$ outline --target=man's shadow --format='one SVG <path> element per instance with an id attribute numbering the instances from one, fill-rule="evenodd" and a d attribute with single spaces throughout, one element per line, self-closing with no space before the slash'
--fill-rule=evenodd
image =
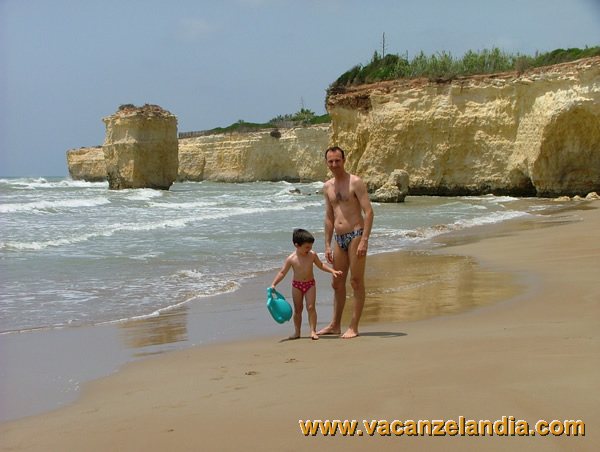
<path id="1" fill-rule="evenodd" d="M 360 333 L 356 339 L 359 339 L 361 337 L 378 337 L 384 339 L 395 338 L 400 337 L 407 336 L 407 333 L 399 332 L 375 331 L 377 332 L 368 332 Z M 319 340 L 328 340 L 335 339 L 348 340 L 341 338 L 341 335 L 332 334 L 328 334 L 319 336 Z M 279 340 L 280 343 L 284 342 L 291 341 L 306 339 L 310 340 L 310 337 L 302 337 L 294 339 L 286 338 Z"/>
<path id="2" fill-rule="evenodd" d="M 391 338 L 395 338 L 405 336 L 407 336 L 407 333 L 400 332 L 378 331 L 373 331 L 371 332 L 361 332 L 357 339 L 361 337 L 379 337 L 383 339 Z M 328 340 L 333 339 L 337 339 L 348 340 L 346 339 L 342 339 L 341 335 L 330 334 L 324 335 L 319 336 L 320 340 L 324 339 Z"/>
<path id="3" fill-rule="evenodd" d="M 399 332 L 377 331 L 373 331 L 375 332 L 368 332 L 360 333 L 360 336 L 388 338 L 400 337 L 407 336 L 407 333 Z"/>

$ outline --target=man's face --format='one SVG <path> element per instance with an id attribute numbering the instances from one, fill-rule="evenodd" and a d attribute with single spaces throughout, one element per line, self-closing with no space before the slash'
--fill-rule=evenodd
<path id="1" fill-rule="evenodd" d="M 326 162 L 329 169 L 331 171 L 334 173 L 344 169 L 344 165 L 345 161 L 340 151 L 329 151 L 326 156 Z"/>

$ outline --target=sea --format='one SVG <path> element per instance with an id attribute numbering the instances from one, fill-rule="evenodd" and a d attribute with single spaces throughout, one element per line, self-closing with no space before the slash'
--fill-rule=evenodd
<path id="1" fill-rule="evenodd" d="M 323 230 L 324 203 L 321 182 L 305 183 L 271 182 L 238 183 L 192 182 L 175 183 L 168 191 L 148 189 L 109 190 L 107 182 L 94 183 L 61 178 L 0 178 L 0 336 L 30 331 L 124 322 L 156 316 L 187 304 L 194 304 L 198 310 L 216 294 L 239 291 L 246 281 L 263 272 L 276 272 L 292 249 L 292 229 L 300 227 L 312 232 L 316 239 L 314 248 L 324 259 Z M 375 220 L 370 242 L 370 254 L 435 246 L 434 238 L 446 233 L 538 214 L 553 207 L 549 200 L 487 195 L 472 197 L 408 196 L 403 204 L 374 204 Z M 241 300 L 240 305 L 229 309 L 246 309 Z"/>
<path id="2" fill-rule="evenodd" d="M 117 371 L 124 364 L 153 355 L 197 345 L 268 335 L 288 334 L 289 325 L 278 325 L 268 316 L 262 285 L 268 286 L 292 248 L 292 230 L 301 226 L 316 235 L 314 249 L 324 260 L 324 203 L 321 182 L 305 183 L 273 182 L 235 183 L 197 182 L 176 183 L 167 191 L 149 189 L 109 190 L 107 183 L 90 183 L 62 177 L 0 178 L 0 423 L 58 408 L 76 399 L 84 383 Z M 550 200 L 487 195 L 472 197 L 408 196 L 403 204 L 373 204 L 375 220 L 369 244 L 369 255 L 406 250 L 412 253 L 427 253 L 444 243 L 443 237 L 457 237 L 453 233 L 521 218 L 541 216 L 559 207 Z M 319 286 L 319 303 L 325 324 L 332 305 L 332 292 L 327 283 Z"/>

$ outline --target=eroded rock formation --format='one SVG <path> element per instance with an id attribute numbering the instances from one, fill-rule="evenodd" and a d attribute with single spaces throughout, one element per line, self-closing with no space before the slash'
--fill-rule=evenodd
<path id="1" fill-rule="evenodd" d="M 409 172 L 411 194 L 457 195 L 486 193 L 547 196 L 583 194 L 600 189 L 600 56 L 569 63 L 533 70 L 523 74 L 510 73 L 464 78 L 445 83 L 430 82 L 426 80 L 393 81 L 355 87 L 329 97 L 327 106 L 332 119 L 332 142 L 347 150 L 348 170 L 363 176 L 371 190 L 382 186 L 393 169 L 400 168 Z"/>
<path id="2" fill-rule="evenodd" d="M 67 164 L 70 177 L 75 180 L 84 180 L 92 182 L 97 182 L 106 180 L 107 176 L 106 165 L 104 157 L 104 153 L 100 145 L 95 147 L 86 147 L 67 151 Z"/>
<path id="3" fill-rule="evenodd" d="M 176 179 L 178 170 L 178 153 L 177 118 L 169 112 L 157 106 L 147 105 L 139 108 L 131 105 L 121 107 L 115 114 L 102 119 L 106 126 L 105 140 L 102 148 L 105 160 L 107 176 L 110 189 L 141 188 L 168 189 Z"/>
<path id="4" fill-rule="evenodd" d="M 409 191 L 409 176 L 407 172 L 403 170 L 394 170 L 389 177 L 387 182 L 370 195 L 370 199 L 375 202 L 394 203 L 404 202 L 405 199 Z"/>
<path id="5" fill-rule="evenodd" d="M 324 180 L 327 175 L 327 169 L 324 163 L 324 151 L 327 147 L 329 136 L 329 125 L 281 129 L 275 134 L 268 131 L 211 135 L 181 139 L 179 143 L 179 180 L 201 181 L 205 180 L 229 182 L 266 181 L 286 180 L 291 181 L 311 181 Z"/>
<path id="6" fill-rule="evenodd" d="M 241 182 L 262 180 L 315 181 L 323 180 L 328 176 L 323 153 L 327 147 L 329 139 L 329 125 L 320 125 L 285 129 L 245 133 L 219 134 L 180 139 L 178 145 L 178 180 L 200 181 L 205 180 L 228 182 Z M 107 176 L 102 147 L 70 150 L 66 152 L 70 175 L 73 179 L 88 180 L 106 180 Z"/>

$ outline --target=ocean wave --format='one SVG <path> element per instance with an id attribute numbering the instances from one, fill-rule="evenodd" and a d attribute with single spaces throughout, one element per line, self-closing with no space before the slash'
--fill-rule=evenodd
<path id="1" fill-rule="evenodd" d="M 196 300 L 237 291 L 242 286 L 237 282 L 224 279 L 218 275 L 208 275 L 196 270 L 183 270 L 172 276 L 181 284 L 186 285 L 184 280 L 191 279 L 191 289 L 186 292 L 188 295 L 181 300 L 166 306 L 158 308 L 146 314 L 140 314 L 122 318 L 98 323 L 99 325 L 106 324 L 118 324 L 136 320 L 140 320 L 157 317 L 163 314 L 178 308 Z M 197 284 L 200 280 L 202 284 Z M 189 280 L 186 284 L 190 284 Z"/>
<path id="2" fill-rule="evenodd" d="M 108 182 L 90 182 L 78 180 L 67 179 L 53 180 L 49 180 L 40 176 L 39 178 L 30 178 L 0 179 L 0 184 L 11 186 L 11 188 L 20 189 L 36 189 L 40 188 L 44 189 L 49 188 L 51 189 L 56 188 L 108 188 Z"/>
<path id="3" fill-rule="evenodd" d="M 163 252 L 155 252 L 153 253 L 145 253 L 140 255 L 128 256 L 128 258 L 132 260 L 147 261 L 147 260 L 155 258 L 163 254 Z"/>
<path id="4" fill-rule="evenodd" d="M 173 202 L 150 202 L 147 204 L 151 207 L 155 207 L 163 209 L 184 210 L 189 210 L 194 209 L 211 207 L 218 206 L 219 203 L 212 201 L 194 201 L 192 202 L 175 203 Z"/>
<path id="5" fill-rule="evenodd" d="M 496 204 L 511 202 L 520 200 L 519 198 L 508 196 L 499 196 L 490 194 L 488 195 L 478 196 L 462 197 L 460 198 L 470 201 L 476 200 L 487 201 Z"/>
<path id="6" fill-rule="evenodd" d="M 315 182 L 310 183 L 307 185 L 313 188 L 318 190 L 323 188 L 324 186 L 324 182 L 319 181 L 315 181 Z"/>
<path id="7" fill-rule="evenodd" d="M 72 237 L 43 241 L 21 242 L 10 241 L 4 242 L 0 242 L 0 250 L 9 251 L 37 251 L 52 247 L 68 246 L 82 242 L 83 242 L 97 236 L 97 234 L 90 233 Z"/>
<path id="8" fill-rule="evenodd" d="M 32 211 L 46 211 L 55 212 L 64 209 L 75 209 L 85 207 L 94 207 L 111 203 L 109 199 L 105 197 L 97 197 L 95 198 L 86 198 L 55 201 L 42 201 L 23 203 L 18 203 L 0 204 L 0 213 L 8 213 Z"/>
<path id="9" fill-rule="evenodd" d="M 485 215 L 466 219 L 456 220 L 455 222 L 447 224 L 440 224 L 425 228 L 423 235 L 426 238 L 430 238 L 445 233 L 469 228 L 479 226 L 498 223 L 525 216 L 529 216 L 528 212 L 516 211 L 497 211 Z"/>
<path id="10" fill-rule="evenodd" d="M 474 227 L 499 223 L 513 219 L 532 215 L 530 213 L 519 211 L 497 211 L 487 215 L 461 220 L 446 224 L 440 224 L 412 229 L 374 229 L 372 236 L 375 247 L 369 250 L 374 254 L 405 249 L 418 244 L 429 241 L 438 236 L 452 232 L 468 229 Z"/>
<path id="11" fill-rule="evenodd" d="M 163 196 L 164 192 L 165 191 L 147 188 L 143 188 L 141 189 L 136 189 L 126 190 L 125 193 L 126 194 L 125 198 L 130 200 L 143 201 Z"/>
<path id="12" fill-rule="evenodd" d="M 26 178 L 4 179 L 6 178 L 0 179 L 0 184 L 18 186 L 16 187 L 24 186 L 28 186 L 32 184 L 44 184 L 49 182 L 45 178 L 39 177 L 37 178 Z"/>
<path id="13" fill-rule="evenodd" d="M 291 199 L 296 199 L 300 195 L 306 196 L 309 195 L 319 195 L 322 190 L 324 184 L 321 182 L 314 182 L 316 183 L 304 184 L 288 184 L 288 186 L 283 187 L 280 191 L 274 194 L 275 197 L 288 197 Z"/>
<path id="14" fill-rule="evenodd" d="M 239 289 L 239 283 L 231 280 L 231 275 L 227 275 L 206 273 L 195 269 L 185 269 L 179 271 L 172 275 L 169 279 L 179 287 L 184 286 L 189 286 L 193 288 L 196 296 L 203 295 L 203 296 L 221 293 L 225 293 Z"/>
<path id="15" fill-rule="evenodd" d="M 0 242 L 0 250 L 17 251 L 37 251 L 52 247 L 68 246 L 94 239 L 100 237 L 109 237 L 119 233 L 128 232 L 140 232 L 171 228 L 180 229 L 197 222 L 211 220 L 225 219 L 238 216 L 262 213 L 273 211 L 292 210 L 303 209 L 310 206 L 321 205 L 318 203 L 305 203 L 292 206 L 259 207 L 249 208 L 235 208 L 223 210 L 186 217 L 146 223 L 122 223 L 84 234 L 80 234 L 69 237 L 55 239 L 43 241 L 21 242 Z"/>
<path id="16" fill-rule="evenodd" d="M 114 225 L 103 230 L 98 230 L 93 232 L 57 239 L 43 241 L 23 242 L 0 242 L 0 250 L 13 250 L 36 251 L 52 247 L 68 246 L 94 239 L 100 237 L 110 237 L 117 233 L 122 232 L 148 231 L 165 228 L 178 228 L 186 226 L 190 222 L 196 219 L 176 219 L 174 220 L 167 220 L 155 223 L 139 224 L 130 223 Z"/>
<path id="17" fill-rule="evenodd" d="M 163 314 L 200 299 L 206 298 L 237 291 L 241 287 L 241 283 L 227 279 L 231 275 L 213 275 L 205 274 L 196 270 L 183 270 L 170 277 L 172 283 L 177 283 L 178 287 L 183 286 L 180 290 L 180 296 L 171 297 L 177 300 L 165 306 L 150 308 L 149 312 L 140 314 L 134 313 L 110 320 L 90 320 L 84 315 L 66 320 L 50 320 L 49 325 L 37 326 L 28 326 L 0 331 L 0 336 L 10 334 L 49 330 L 56 330 L 85 325 L 104 325 L 117 324 L 157 317 Z M 70 300 L 70 307 L 75 301 L 83 305 L 90 300 Z"/>
<path id="18" fill-rule="evenodd" d="M 464 220 L 458 220 L 452 224 L 452 226 L 463 229 L 466 228 L 502 222 L 517 218 L 526 216 L 530 216 L 531 214 L 521 211 L 496 211 L 484 216 L 475 217 L 470 219 Z"/>

